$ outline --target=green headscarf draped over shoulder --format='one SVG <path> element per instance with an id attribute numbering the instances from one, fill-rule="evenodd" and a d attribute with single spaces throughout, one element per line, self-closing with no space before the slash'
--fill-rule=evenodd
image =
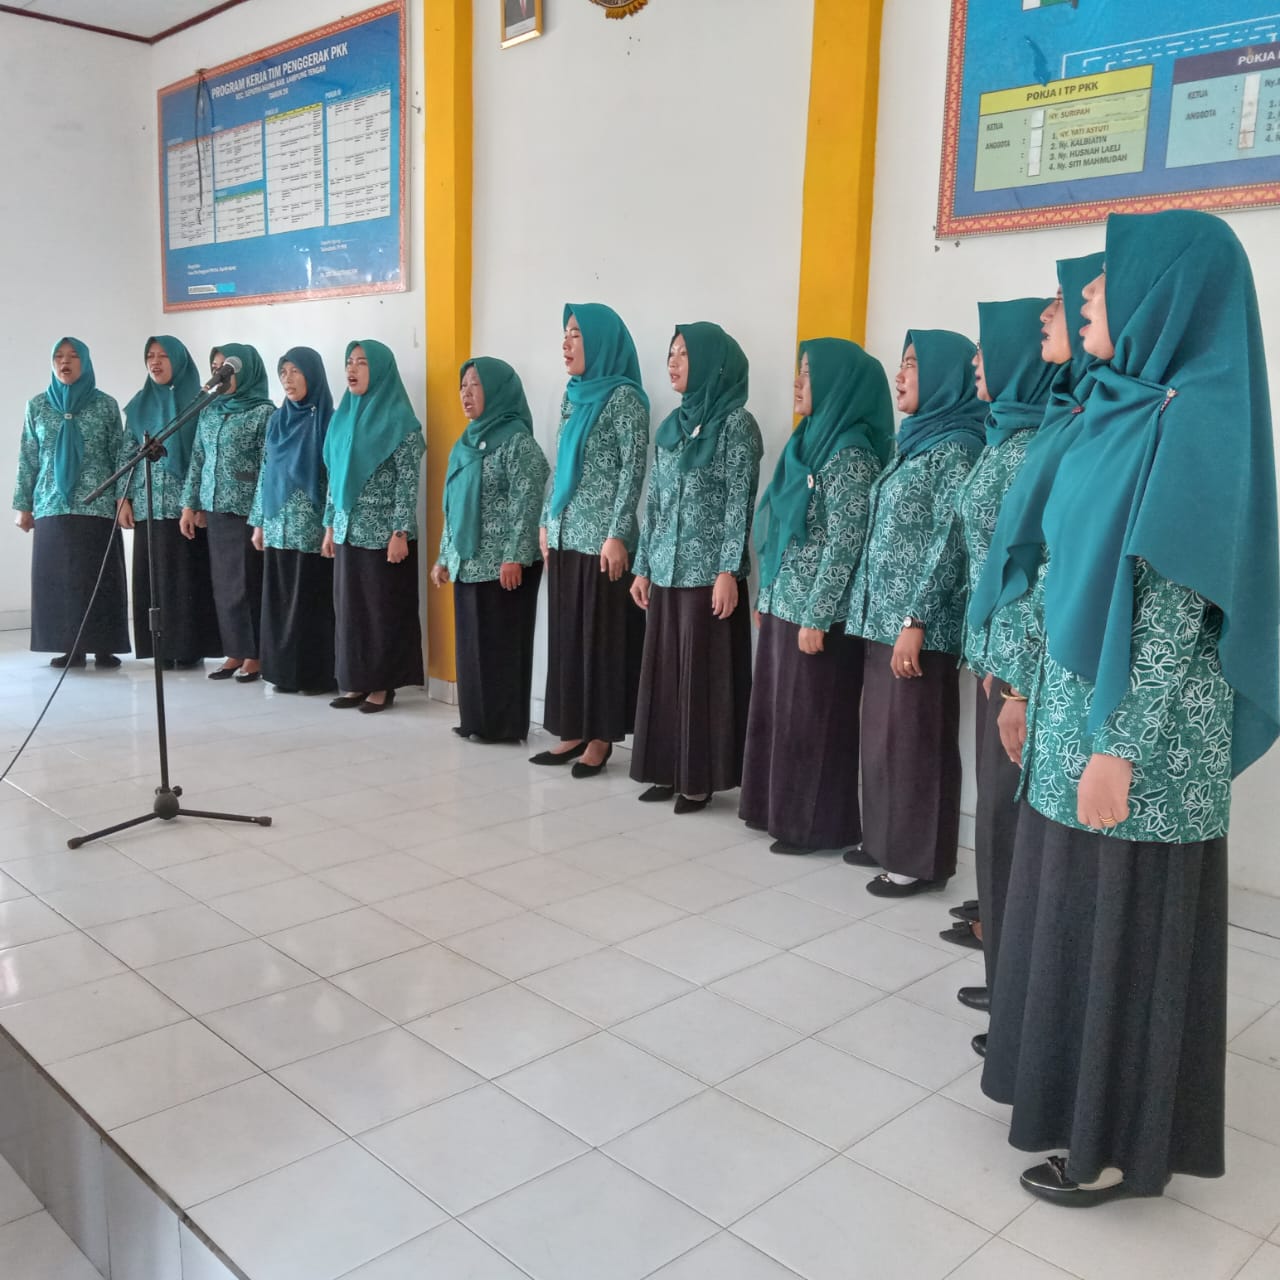
<path id="1" fill-rule="evenodd" d="M 919 408 L 900 423 L 897 439 L 897 455 L 906 460 L 950 441 L 959 441 L 975 455 L 985 444 L 984 424 L 987 406 L 977 397 L 971 364 L 977 348 L 969 339 L 953 331 L 911 329 L 906 336 L 903 349 L 915 345 L 919 392 Z"/>
<path id="2" fill-rule="evenodd" d="M 148 375 L 143 386 L 125 406 L 125 420 L 134 440 L 140 445 L 145 434 L 155 436 L 201 393 L 201 382 L 198 370 L 185 345 L 173 336 L 153 335 L 147 339 L 144 349 L 144 366 L 151 344 L 159 344 L 170 361 L 172 372 L 171 380 L 163 385 L 157 383 Z M 166 452 L 162 465 L 176 478 L 185 479 L 199 419 L 194 415 L 186 425 L 167 439 L 163 446 Z"/>
<path id="3" fill-rule="evenodd" d="M 749 366 L 747 358 L 738 343 L 718 325 L 706 321 L 676 326 L 675 334 L 682 336 L 686 344 L 689 362 L 688 383 L 679 406 L 664 419 L 655 436 L 656 446 L 671 451 L 684 445 L 679 460 L 680 470 L 687 471 L 703 467 L 714 457 L 720 427 L 730 414 L 746 405 L 748 394 Z"/>
<path id="4" fill-rule="evenodd" d="M 481 530 L 481 495 L 484 458 L 520 432 L 532 432 L 532 417 L 521 381 L 515 370 L 503 360 L 483 356 L 470 359 L 460 367 L 459 380 L 474 366 L 484 392 L 484 409 L 479 417 L 470 421 L 452 448 L 448 460 L 443 499 L 444 516 L 455 547 L 463 559 L 473 558 L 479 545 Z"/>
<path id="5" fill-rule="evenodd" d="M 1051 563 L 1044 590 L 1048 650 L 1065 668 L 1095 683 L 1088 728 L 1094 732 L 1127 694 L 1130 680 L 1134 561 L 1144 558 L 1162 577 L 1198 593 L 1223 613 L 1219 653 L 1224 676 L 1235 692 L 1232 749 L 1233 775 L 1264 753 L 1280 732 L 1280 560 L 1273 433 L 1263 342 L 1252 272 L 1245 252 L 1226 222 L 1202 212 L 1172 211 L 1150 215 L 1111 215 L 1107 223 L 1106 308 L 1115 354 L 1093 370 L 1094 385 L 1045 507 L 1044 524 Z"/>
<path id="6" fill-rule="evenodd" d="M 214 356 L 221 354 L 225 360 L 235 356 L 241 363 L 240 371 L 235 375 L 236 387 L 234 394 L 222 394 L 213 401 L 210 407 L 225 415 L 233 411 L 243 411 L 262 405 L 270 405 L 274 411 L 274 403 L 270 396 L 270 388 L 266 369 L 256 348 L 248 344 L 228 343 L 213 348 L 210 354 L 210 366 Z"/>
<path id="7" fill-rule="evenodd" d="M 1046 362 L 1041 355 L 1041 316 L 1053 300 L 1046 298 L 1022 298 L 1014 300 L 978 303 L 979 325 L 985 382 L 991 398 L 985 426 L 986 442 L 989 446 L 998 445 L 1019 431 L 1039 428 L 1043 419 L 1057 366 Z"/>
<path id="8" fill-rule="evenodd" d="M 565 389 L 571 412 L 562 427 L 558 441 L 555 474 L 550 501 L 550 514 L 556 518 L 562 513 L 575 493 L 580 480 L 587 437 L 608 400 L 620 386 L 631 386 L 648 409 L 649 400 L 643 389 L 637 352 L 629 331 L 617 313 L 604 304 L 565 304 L 562 324 L 567 326 L 570 315 L 575 318 L 582 334 L 585 359 L 584 374 L 571 376 Z"/>
<path id="9" fill-rule="evenodd" d="M 89 349 L 85 343 L 73 337 L 62 337 L 55 343 L 51 353 L 51 365 L 59 348 L 64 342 L 72 345 L 80 359 L 82 367 L 80 377 L 69 385 L 62 383 L 53 372 L 45 394 L 50 404 L 61 416 L 54 452 L 54 486 L 64 501 L 69 502 L 80 477 L 85 445 L 83 434 L 75 418 L 92 400 L 97 385 Z"/>
<path id="10" fill-rule="evenodd" d="M 810 339 L 800 344 L 799 358 L 807 358 L 812 396 L 812 411 L 793 431 L 756 510 L 764 532 L 759 541 L 761 585 L 771 584 L 792 541 L 803 546 L 807 538 L 807 515 L 816 475 L 837 452 L 860 447 L 872 453 L 882 467 L 893 453 L 893 409 L 888 380 L 881 363 L 852 341 L 835 338 Z"/>
<path id="11" fill-rule="evenodd" d="M 401 379 L 393 353 L 383 343 L 364 338 L 347 344 L 346 359 L 357 346 L 363 348 L 369 367 L 369 388 L 358 396 L 348 389 L 331 419 L 322 454 L 328 472 L 330 493 L 335 510 L 350 511 L 374 472 L 384 463 L 409 436 L 423 431 Z"/>

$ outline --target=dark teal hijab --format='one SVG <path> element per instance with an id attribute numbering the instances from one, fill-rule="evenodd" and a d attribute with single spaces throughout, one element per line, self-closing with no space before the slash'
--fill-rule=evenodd
<path id="1" fill-rule="evenodd" d="M 792 432 L 757 509 L 764 532 L 759 542 L 761 586 L 771 584 L 792 541 L 803 546 L 807 538 L 807 514 L 813 491 L 813 477 L 837 452 L 856 447 L 869 450 L 883 467 L 891 455 L 893 446 L 893 407 L 888 381 L 881 363 L 852 341 L 835 338 L 805 340 L 798 349 L 801 360 L 807 356 L 812 395 L 812 411 Z"/>
<path id="2" fill-rule="evenodd" d="M 1234 690 L 1233 775 L 1262 755 L 1280 733 L 1280 537 L 1277 526 L 1274 446 L 1262 334 L 1250 264 L 1235 235 L 1221 219 L 1199 212 L 1172 211 L 1150 215 L 1111 215 L 1107 224 L 1106 308 L 1116 353 L 1092 372 L 1094 383 L 1043 513 L 1051 566 L 1044 587 L 1048 650 L 1064 667 L 1095 683 L 1088 728 L 1096 731 L 1129 690 L 1134 560 L 1144 558 L 1162 577 L 1195 591 L 1222 611 L 1219 651 L 1224 676 Z"/>
<path id="3" fill-rule="evenodd" d="M 1045 362 L 1041 355 L 1041 315 L 1053 300 L 1046 298 L 1023 298 L 1009 301 L 978 303 L 979 327 L 985 380 L 991 397 L 985 427 L 987 446 L 998 446 L 1019 431 L 1037 429 L 1041 425 L 1057 366 Z"/>
<path id="4" fill-rule="evenodd" d="M 689 358 L 688 384 L 679 406 L 663 420 L 655 436 L 656 446 L 669 451 L 683 446 L 679 460 L 680 469 L 685 472 L 706 466 L 713 459 L 721 425 L 730 414 L 746 405 L 748 394 L 749 366 L 747 358 L 738 343 L 718 325 L 706 321 L 676 326 L 675 333 L 684 338 Z"/>
<path id="5" fill-rule="evenodd" d="M 214 347 L 210 355 L 210 366 L 215 355 L 222 354 L 226 360 L 233 356 L 240 360 L 242 369 L 235 375 L 236 391 L 230 395 L 222 394 L 212 401 L 211 408 L 224 415 L 234 411 L 245 411 L 264 405 L 275 407 L 270 395 L 269 382 L 265 367 L 258 352 L 252 345 L 229 343 Z"/>
<path id="6" fill-rule="evenodd" d="M 897 437 L 897 455 L 906 460 L 952 440 L 962 442 L 975 456 L 985 443 L 984 424 L 987 406 L 977 398 L 972 363 L 977 347 L 967 338 L 950 330 L 908 330 L 903 349 L 915 345 L 919 388 L 919 408 L 901 422 Z"/>
<path id="7" fill-rule="evenodd" d="M 80 359 L 82 368 L 79 378 L 69 385 L 62 383 L 53 372 L 45 395 L 51 405 L 62 417 L 55 441 L 54 456 L 54 484 L 64 502 L 69 502 L 80 477 L 85 446 L 83 434 L 75 418 L 92 400 L 96 387 L 96 380 L 88 347 L 75 337 L 63 337 L 56 342 L 51 354 L 51 364 L 62 343 L 71 343 Z"/>
<path id="8" fill-rule="evenodd" d="M 1066 364 L 1055 367 L 1049 400 L 1040 428 L 1029 445 L 1024 462 L 1002 503 L 991 547 L 972 597 L 968 617 L 970 629 L 979 630 L 986 626 L 998 608 L 1024 595 L 1034 584 L 1042 557 L 1044 543 L 1043 512 L 1062 456 L 1070 443 L 1092 381 L 1087 376 L 1097 360 L 1084 350 L 1080 329 L 1080 307 L 1084 287 L 1103 271 L 1104 253 L 1057 261 L 1057 273 L 1062 291 L 1071 356 Z"/>
<path id="9" fill-rule="evenodd" d="M 202 393 L 200 376 L 187 348 L 177 338 L 167 335 L 153 335 L 147 339 L 144 349 L 144 364 L 151 345 L 156 344 L 162 347 L 171 364 L 172 376 L 168 384 L 158 384 L 148 375 L 143 386 L 125 406 L 125 420 L 134 440 L 141 446 L 144 435 L 155 436 Z M 195 417 L 166 440 L 163 447 L 167 453 L 161 464 L 176 478 L 185 479 L 198 423 Z"/>
<path id="10" fill-rule="evenodd" d="M 557 518 L 570 502 L 580 481 L 586 440 L 607 401 L 619 386 L 632 386 L 648 409 L 649 400 L 642 387 L 639 363 L 634 343 L 623 321 L 611 308 L 602 304 L 565 304 L 562 323 L 567 326 L 570 315 L 575 317 L 583 337 L 585 360 L 584 374 L 570 377 L 565 391 L 571 409 L 559 435 L 554 482 L 550 499 L 550 514 Z"/>
<path id="11" fill-rule="evenodd" d="M 323 449 L 323 459 L 327 468 L 330 492 L 335 510 L 350 511 L 375 470 L 411 435 L 423 432 L 401 380 L 393 353 L 382 343 L 367 339 L 350 342 L 345 350 L 348 360 L 355 346 L 362 347 L 368 360 L 370 377 L 368 389 L 361 396 L 346 390 L 330 423 Z"/>
<path id="12" fill-rule="evenodd" d="M 479 544 L 481 531 L 481 495 L 484 458 L 520 432 L 532 432 L 532 417 L 521 381 L 515 370 L 503 360 L 487 357 L 476 357 L 461 365 L 459 380 L 474 366 L 484 392 L 484 408 L 481 416 L 470 421 L 451 450 L 448 461 L 443 500 L 444 516 L 456 549 L 463 559 L 474 558 Z"/>
<path id="13" fill-rule="evenodd" d="M 334 408 L 322 357 L 312 348 L 296 347 L 286 352 L 277 363 L 278 375 L 286 363 L 293 363 L 302 374 L 306 384 L 306 396 L 296 403 L 286 397 L 267 423 L 262 480 L 262 511 L 265 519 L 273 519 L 283 510 L 290 496 L 300 489 L 315 507 L 324 506 L 326 479 L 323 461 L 323 447 Z"/>

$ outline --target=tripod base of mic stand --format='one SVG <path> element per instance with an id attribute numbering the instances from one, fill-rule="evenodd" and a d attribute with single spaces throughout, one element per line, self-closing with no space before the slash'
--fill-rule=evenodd
<path id="1" fill-rule="evenodd" d="M 268 816 L 255 816 L 188 809 L 184 809 L 180 803 L 182 787 L 165 788 L 161 787 L 156 789 L 152 812 L 144 814 L 90 833 L 67 839 L 67 846 L 71 849 L 76 849 L 94 840 L 155 820 L 169 821 L 182 816 L 222 821 L 246 823 L 267 827 L 272 826 L 272 818 Z"/>

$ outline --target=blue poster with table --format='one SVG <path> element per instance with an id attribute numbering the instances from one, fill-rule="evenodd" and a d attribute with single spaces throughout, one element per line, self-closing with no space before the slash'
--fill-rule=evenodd
<path id="1" fill-rule="evenodd" d="M 1280 204 L 1280 0 L 1268 12 L 1255 0 L 953 0 L 937 234 L 946 237 L 1103 221 L 1110 211 L 1147 212 L 1175 207 L 1219 210 Z"/>
<path id="2" fill-rule="evenodd" d="M 395 0 L 167 86 L 158 92 L 159 156 L 164 310 L 173 311 L 406 290 L 407 284 L 405 225 L 405 19 L 403 0 Z"/>

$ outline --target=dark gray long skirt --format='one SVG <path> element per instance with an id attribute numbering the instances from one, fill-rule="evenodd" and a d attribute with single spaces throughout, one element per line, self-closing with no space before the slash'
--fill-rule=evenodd
<path id="1" fill-rule="evenodd" d="M 386 548 L 369 549 L 343 544 L 335 546 L 334 603 L 336 629 L 336 676 L 342 691 L 371 692 L 425 684 L 419 612 L 418 542 L 410 539 L 408 557 L 396 565 L 388 562 Z"/>
<path id="2" fill-rule="evenodd" d="M 682 795 L 699 796 L 736 789 L 741 779 L 752 683 L 750 622 L 746 584 L 739 581 L 739 604 L 727 619 L 716 619 L 711 612 L 713 587 L 674 588 L 652 587 L 649 600 L 630 774 L 635 781 L 675 787 Z"/>
<path id="3" fill-rule="evenodd" d="M 255 660 L 259 655 L 263 570 L 263 556 L 252 544 L 252 529 L 242 514 L 209 512 L 207 516 L 211 575 L 220 636 L 225 656 Z"/>
<path id="4" fill-rule="evenodd" d="M 148 566 L 149 542 L 154 542 L 157 594 L 161 608 L 162 640 L 165 658 L 186 661 L 224 655 L 213 596 L 207 530 L 198 528 L 192 541 L 181 535 L 178 519 L 149 520 L 139 519 L 134 530 L 132 561 L 132 593 L 135 652 L 140 659 L 154 657 L 148 616 L 151 599 Z"/>
<path id="5" fill-rule="evenodd" d="M 810 655 L 798 650 L 798 625 L 762 614 L 751 701 L 739 817 L 787 844 L 810 849 L 840 849 L 855 845 L 863 838 L 858 786 L 860 703 L 863 679 L 863 641 L 834 626 L 825 636 L 823 652 Z"/>
<path id="6" fill-rule="evenodd" d="M 893 647 L 867 640 L 864 666 L 861 750 L 864 850 L 888 872 L 925 880 L 948 879 L 956 870 L 960 807 L 961 767 L 959 744 L 959 673 L 954 655 L 924 650 L 920 656 L 921 676 L 913 679 L 895 679 L 889 664 Z"/>
<path id="7" fill-rule="evenodd" d="M 1061 826 L 1022 803 L 982 1085 L 987 1096 L 1013 1107 L 1009 1142 L 1024 1151 L 1069 1150 L 1068 1176 L 1079 1182 L 1093 1181 L 1106 1167 L 1118 1167 L 1137 1195 L 1160 1195 L 1171 1172 L 1211 1178 L 1223 1174 L 1227 929 L 1227 839 L 1187 845 L 1130 842 Z"/>
<path id="8" fill-rule="evenodd" d="M 261 657 L 263 678 L 282 689 L 317 693 L 335 689 L 334 561 L 315 553 L 267 547 L 263 553 L 263 601 L 261 627 Z"/>
<path id="9" fill-rule="evenodd" d="M 70 653 L 74 645 L 81 653 L 129 653 L 125 566 L 122 540 L 111 519 L 82 515 L 41 516 L 34 521 L 31 572 L 32 623 L 30 649 L 35 652 Z M 94 589 L 101 569 L 104 576 L 95 597 Z M 88 609 L 83 632 L 79 628 Z"/>

